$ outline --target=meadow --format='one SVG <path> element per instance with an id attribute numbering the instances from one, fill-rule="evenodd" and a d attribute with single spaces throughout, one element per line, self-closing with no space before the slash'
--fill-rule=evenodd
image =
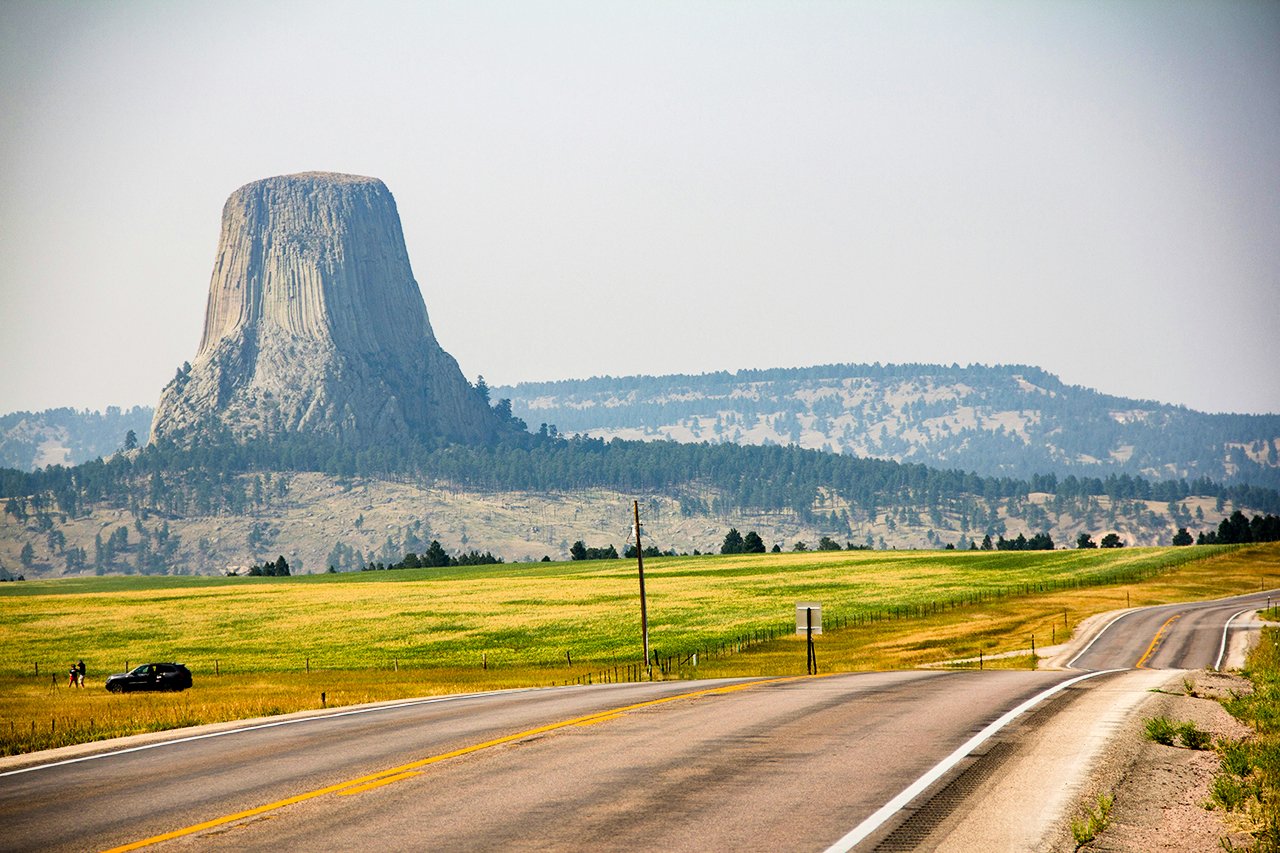
<path id="1" fill-rule="evenodd" d="M 322 691 L 328 706 L 428 694 L 640 676 L 639 588 L 634 561 L 618 560 L 315 575 L 287 578 L 119 577 L 0 584 L 0 754 L 137 732 L 320 707 Z M 1041 647 L 1062 639 L 1084 616 L 1126 606 L 1218 596 L 1280 585 L 1280 545 L 1034 552 L 819 552 L 650 559 L 645 566 L 651 645 L 661 662 L 655 678 L 803 673 L 803 640 L 794 635 L 794 604 L 802 600 L 821 601 L 826 632 L 818 641 L 819 665 L 826 671 L 907 667 L 1026 649 L 1033 633 Z M 105 675 L 150 660 L 180 660 L 192 669 L 196 687 L 182 694 L 113 696 L 101 688 Z M 67 668 L 82 657 L 90 673 L 85 691 L 66 687 Z M 1034 665 L 1028 655 L 991 662 L 995 665 Z"/>

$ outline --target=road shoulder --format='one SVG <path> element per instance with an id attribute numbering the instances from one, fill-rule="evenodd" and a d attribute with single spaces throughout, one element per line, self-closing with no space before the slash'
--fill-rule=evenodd
<path id="1" fill-rule="evenodd" d="M 1050 842 L 1056 827 L 1065 826 L 1077 803 L 1089 796 L 1094 768 L 1106 763 L 1112 744 L 1126 741 L 1126 732 L 1148 697 L 1170 679 L 1169 671 L 1131 671 L 1112 675 L 1072 689 L 1065 700 L 1032 717 L 1024 727 L 1012 734 L 1015 747 L 991 776 L 970 795 L 961 811 L 937 827 L 927 840 L 926 849 L 984 853 L 994 850 L 1057 850 Z"/>
<path id="2" fill-rule="evenodd" d="M 1092 769 L 1082 791 L 1081 805 L 1092 802 L 1100 793 L 1114 797 L 1110 824 L 1087 848 L 1093 850 L 1118 851 L 1199 851 L 1219 849 L 1224 837 L 1243 850 L 1249 836 L 1233 832 L 1230 817 L 1219 809 L 1207 808 L 1210 786 L 1219 766 L 1217 752 L 1156 744 L 1144 736 L 1145 720 L 1159 715 L 1177 723 L 1191 722 L 1214 738 L 1241 738 L 1250 730 L 1226 712 L 1217 700 L 1232 691 L 1249 690 L 1248 682 L 1238 676 L 1203 670 L 1176 675 L 1146 701 Z M 1042 850 L 1072 851 L 1077 848 L 1066 821 L 1051 834 Z"/>
<path id="3" fill-rule="evenodd" d="M 1228 815 L 1205 808 L 1210 784 L 1218 766 L 1217 753 L 1158 745 L 1144 737 L 1145 720 L 1156 715 L 1193 723 L 1217 737 L 1241 737 L 1249 731 L 1224 710 L 1215 697 L 1249 689 L 1248 681 L 1238 676 L 1210 671 L 1132 670 L 1074 689 L 1070 698 L 1014 734 L 1014 748 L 993 774 L 966 799 L 964 809 L 933 830 L 926 849 L 981 853 L 993 850 L 1075 851 L 1070 821 L 1104 794 L 1114 799 L 1110 826 L 1087 849 L 1115 851 L 1199 851 L 1219 848 L 1223 836 L 1240 845 L 1245 837 L 1234 836 Z M 1232 634 L 1225 665 L 1238 668 L 1257 633 L 1257 619 L 1245 616 Z M 1058 655 L 1059 660 L 1075 652 L 1108 621 L 1100 619 Z"/>

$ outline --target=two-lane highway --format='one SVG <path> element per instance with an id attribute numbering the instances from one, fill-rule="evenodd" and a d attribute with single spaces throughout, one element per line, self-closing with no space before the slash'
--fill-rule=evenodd
<path id="1" fill-rule="evenodd" d="M 1215 668 L 1221 665 L 1232 620 L 1266 606 L 1268 601 L 1277 599 L 1277 591 L 1262 591 L 1244 595 L 1210 601 L 1184 603 L 1134 609 L 1121 614 L 1110 621 L 1088 646 L 1070 660 L 1068 667 L 1086 670 L 1138 668 L 1163 669 L 1188 669 Z"/>
<path id="2" fill-rule="evenodd" d="M 1219 601 L 1134 610 L 1109 623 L 1071 662 L 1076 671 L 892 672 L 778 679 L 678 682 L 547 689 L 427 699 L 280 721 L 243 729 L 182 736 L 154 745 L 0 773 L 0 850 L 71 850 L 196 845 L 202 849 L 272 850 L 435 849 L 777 850 L 871 849 L 895 832 L 906 811 L 936 797 L 978 753 L 1022 728 L 1024 736 L 1094 688 L 1118 677 L 1094 670 L 1213 666 L 1232 616 L 1266 605 L 1266 592 Z"/>
<path id="3" fill-rule="evenodd" d="M 178 832 L 166 841 L 196 838 L 201 848 L 342 850 L 365 849 L 822 849 L 844 835 L 1004 713 L 1073 674 L 990 671 L 983 673 L 894 672 L 755 682 L 656 684 L 546 690 L 395 707 L 382 714 L 330 717 L 0 776 L 0 815 L 8 847 L 49 850 L 120 846 Z"/>

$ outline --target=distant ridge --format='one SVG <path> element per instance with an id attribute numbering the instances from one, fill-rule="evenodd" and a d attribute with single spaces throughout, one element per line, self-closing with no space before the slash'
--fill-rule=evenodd
<path id="1" fill-rule="evenodd" d="M 785 372 L 767 382 L 701 378 L 707 386 L 658 379 L 659 397 L 613 387 L 607 399 L 575 404 L 595 417 L 641 402 L 654 407 L 710 404 L 718 413 L 704 424 L 693 414 L 680 426 L 719 443 L 590 438 L 545 426 L 524 433 L 505 399 L 493 408 L 512 429 L 493 444 L 390 442 L 368 448 L 348 446 L 335 437 L 297 431 L 240 439 L 225 429 L 202 432 L 191 445 L 165 438 L 111 459 L 26 473 L 0 467 L 0 568 L 21 567 L 35 577 L 57 574 L 214 572 L 284 553 L 292 567 L 355 569 L 372 561 L 393 562 L 436 538 L 450 552 L 477 546 L 510 559 L 535 560 L 542 554 L 565 557 L 576 539 L 623 547 L 630 501 L 643 500 L 651 539 L 681 551 L 715 549 L 729 526 L 755 531 L 780 547 L 849 546 L 876 548 L 971 548 L 986 538 L 1055 547 L 1115 535 L 1125 545 L 1155 545 L 1210 533 L 1235 514 L 1280 513 L 1280 491 L 1246 483 L 1224 485 L 1208 479 L 1143 478 L 1108 470 L 1105 476 L 1056 475 L 1052 470 L 1023 477 L 974 474 L 956 465 L 905 463 L 800 447 L 731 442 L 749 428 L 832 433 L 868 417 L 895 421 L 893 434 L 882 424 L 876 442 L 926 438 L 1004 441 L 1024 450 L 1070 393 L 1021 368 L 971 368 L 961 384 L 955 375 L 926 377 L 914 368 L 893 368 L 893 376 L 824 377 L 813 381 Z M 1168 414 L 1134 407 L 1110 410 L 1103 424 L 1149 424 Z M 951 429 L 947 413 L 961 411 L 980 424 L 994 418 L 997 429 Z M 767 414 L 790 398 L 803 403 L 808 414 Z M 532 411 L 575 410 L 543 395 Z M 1059 449 L 1076 438 L 1061 430 L 1048 435 Z M 715 383 L 726 383 L 723 401 L 714 398 Z"/>
<path id="2" fill-rule="evenodd" d="M 1064 383 L 1046 370 L 1028 365 L 945 365 L 876 363 L 657 376 L 602 377 L 527 383 L 493 388 L 494 394 L 511 398 L 513 412 L 531 424 L 552 423 L 563 433 L 589 433 L 595 437 L 795 445 L 809 448 L 975 471 L 982 475 L 1027 477 L 1045 473 L 1093 477 L 1124 473 L 1156 479 L 1199 478 L 1280 488 L 1280 415 L 1208 414 L 1169 404 L 1119 397 Z"/>
<path id="3" fill-rule="evenodd" d="M 1120 397 L 1065 383 L 1041 368 L 1025 365 L 834 364 L 817 366 L 658 376 L 601 377 L 533 382 L 489 389 L 494 397 L 511 398 L 514 412 L 532 425 L 554 424 L 562 433 L 694 441 L 789 444 L 974 471 L 983 475 L 1029 477 L 1038 474 L 1097 476 L 1126 473 L 1155 479 L 1206 477 L 1215 482 L 1280 487 L 1280 415 L 1209 414 L 1158 402 Z M 145 442 L 152 411 L 144 406 L 126 410 L 127 422 L 107 414 L 60 409 L 0 416 L 0 466 L 28 470 L 51 462 L 74 464 L 119 450 L 129 427 Z M 845 393 L 856 382 L 860 395 L 855 405 Z"/>
<path id="4" fill-rule="evenodd" d="M 132 430 L 139 444 L 144 444 L 148 439 L 154 408 L 137 406 L 126 409 L 113 406 L 103 411 L 83 410 L 66 407 L 48 409 L 38 412 L 20 411 L 0 415 L 0 467 L 31 470 L 49 465 L 73 465 L 113 454 L 124 446 L 128 432 Z"/>

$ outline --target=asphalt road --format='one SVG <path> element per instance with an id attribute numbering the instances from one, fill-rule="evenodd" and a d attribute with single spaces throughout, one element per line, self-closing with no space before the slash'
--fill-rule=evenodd
<path id="1" fill-rule="evenodd" d="M 0 850 L 103 850 L 172 834 L 160 846 L 245 850 L 522 850 L 825 850 L 881 811 L 884 822 L 867 829 L 864 848 L 886 838 L 901 819 L 902 794 L 914 784 L 931 796 L 963 767 L 943 773 L 938 762 L 961 758 L 974 748 L 974 737 L 1044 690 L 1081 678 L 1081 672 L 937 672 L 915 671 L 756 681 L 701 681 L 543 689 L 409 702 L 353 713 L 338 713 L 159 745 L 0 775 Z M 1228 617 L 1266 603 L 1261 594 L 1202 605 L 1180 605 L 1135 612 L 1110 625 L 1073 664 L 1078 669 L 1211 666 Z M 1010 729 L 1029 726 L 1109 676 L 1105 674 L 1070 684 L 1015 719 Z M 918 784 L 932 770 L 941 781 Z"/>
<path id="2" fill-rule="evenodd" d="M 1088 647 L 1069 661 L 1068 666 L 1075 669 L 1096 670 L 1135 668 L 1166 669 L 1195 669 L 1217 667 L 1224 643 L 1224 628 L 1232 617 L 1265 607 L 1269 601 L 1280 602 L 1280 592 L 1273 590 L 1211 601 L 1167 605 L 1133 610 L 1114 619 Z"/>

